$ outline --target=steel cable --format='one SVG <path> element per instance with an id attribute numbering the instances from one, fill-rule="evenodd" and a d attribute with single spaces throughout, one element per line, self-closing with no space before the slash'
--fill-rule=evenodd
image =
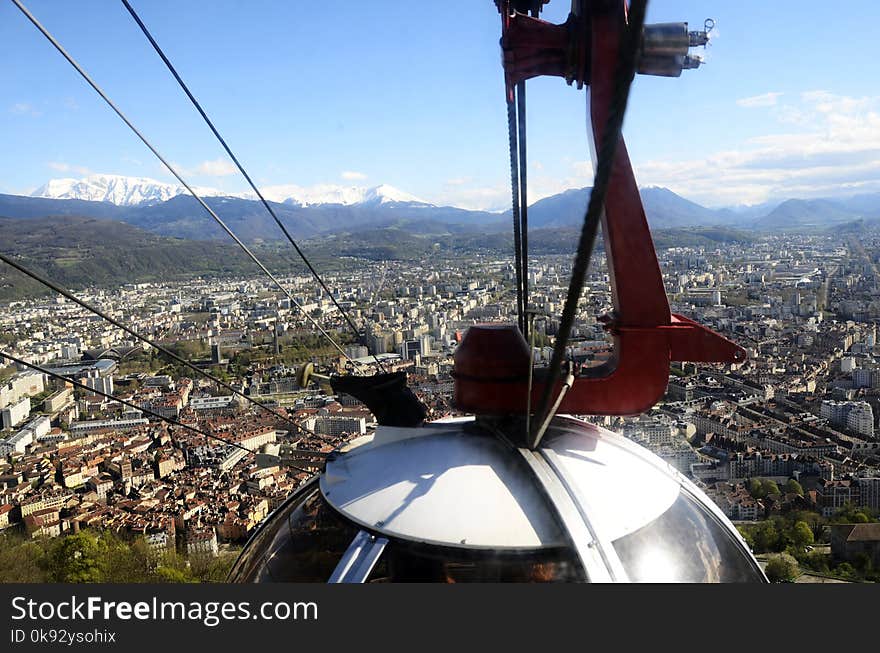
<path id="1" fill-rule="evenodd" d="M 134 125 L 70 54 L 63 47 L 54 37 L 19 0 L 11 0 L 28 19 L 74 68 L 159 160 L 199 203 L 215 221 L 238 245 L 291 302 L 334 347 L 341 353 L 344 358 L 353 363 L 350 357 L 341 347 L 296 300 L 290 293 L 253 253 L 206 203 Z"/>
<path id="2" fill-rule="evenodd" d="M 319 435 L 294 422 L 291 418 L 282 415 L 268 406 L 237 390 L 231 385 L 205 371 L 153 340 L 135 331 L 129 327 L 75 296 L 72 292 L 20 264 L 10 257 L 0 252 L 0 260 L 32 279 L 47 287 L 141 341 L 150 345 L 170 358 L 257 406 L 286 421 L 305 434 L 322 439 Z"/>
<path id="3" fill-rule="evenodd" d="M 517 130 L 518 125 L 515 100 L 507 100 L 508 129 L 511 175 L 512 211 L 514 238 L 515 272 L 516 286 L 517 320 L 520 331 L 524 333 L 524 323 L 525 317 L 523 301 L 522 256 L 522 249 L 520 211 L 520 199 L 521 193 L 519 181 Z"/>
<path id="4" fill-rule="evenodd" d="M 190 431 L 209 439 L 216 440 L 249 453 L 259 453 L 239 444 L 209 433 L 203 430 L 168 417 L 107 393 L 91 388 L 80 382 L 68 378 L 33 363 L 28 362 L 4 351 L 0 350 L 0 357 L 8 359 L 53 378 L 72 385 L 134 409 L 170 424 Z M 309 470 L 289 465 L 293 468 L 306 473 L 313 474 Z"/>
<path id="5" fill-rule="evenodd" d="M 128 0 L 120 0 L 123 4 L 191 102 L 260 200 L 263 206 L 273 219 L 321 287 L 325 292 L 348 324 L 357 339 L 362 345 L 367 346 L 366 339 L 362 337 L 360 331 L 313 266 L 263 195 L 252 179 L 219 132 L 198 101 L 180 76 L 176 69 L 156 41 Z M 384 366 L 378 358 L 374 355 L 377 365 L 384 370 Z"/>
<path id="6" fill-rule="evenodd" d="M 589 266 L 604 206 L 617 146 L 621 136 L 622 126 L 630 89 L 636 69 L 638 51 L 645 18 L 647 0 L 633 0 L 629 7 L 628 24 L 623 36 L 608 116 L 602 136 L 592 188 L 582 228 L 565 303 L 542 395 L 536 413 L 541 418 L 536 420 L 536 424 L 550 424 L 547 418 L 550 399 L 561 373 L 562 364 Z M 537 447 L 544 432 L 539 430 L 533 436 L 532 449 Z"/>

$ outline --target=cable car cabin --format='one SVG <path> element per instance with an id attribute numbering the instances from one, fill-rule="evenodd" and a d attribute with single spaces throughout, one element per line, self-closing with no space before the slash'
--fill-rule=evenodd
<path id="1" fill-rule="evenodd" d="M 271 515 L 252 538 L 230 573 L 230 581 L 244 582 L 763 582 L 765 577 L 736 528 L 698 488 L 660 458 L 619 435 L 569 416 L 555 417 L 537 450 L 515 447 L 500 424 L 465 417 L 412 428 L 380 426 L 374 434 L 355 439 L 328 457 L 326 469 L 299 489 Z"/>

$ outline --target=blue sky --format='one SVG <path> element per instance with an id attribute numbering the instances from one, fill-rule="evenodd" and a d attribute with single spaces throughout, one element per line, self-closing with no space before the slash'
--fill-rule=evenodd
<path id="1" fill-rule="evenodd" d="M 501 208 L 509 202 L 508 152 L 497 13 L 491 0 L 453 0 L 437 5 L 401 0 L 367 3 L 339 0 L 314 2 L 130 0 L 260 186 L 391 185 L 432 202 L 476 208 Z M 652 0 L 647 22 L 686 20 L 696 27 L 709 15 L 717 21 L 717 37 L 707 52 L 708 64 L 677 79 L 636 77 L 624 131 L 640 185 L 663 185 L 709 206 L 757 203 L 772 198 L 828 196 L 880 190 L 880 73 L 873 61 L 880 4 L 862 0 L 831 6 L 820 2 Z M 0 0 L 0 193 L 27 193 L 52 178 L 101 172 L 172 180 L 163 168 L 8 0 Z M 157 146 L 193 183 L 238 192 L 247 188 L 120 3 L 113 0 L 27 0 L 26 4 Z M 583 95 L 554 77 L 528 81 L 530 184 L 531 199 L 591 184 Z M 543 18 L 562 23 L 571 3 L 552 0 Z"/>

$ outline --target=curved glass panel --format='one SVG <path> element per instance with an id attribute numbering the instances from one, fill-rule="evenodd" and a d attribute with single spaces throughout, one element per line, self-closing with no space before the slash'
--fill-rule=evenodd
<path id="1" fill-rule="evenodd" d="M 468 550 L 409 543 L 393 539 L 386 548 L 381 559 L 366 582 L 430 582 L 453 583 L 484 582 L 575 582 L 584 580 L 580 565 L 574 560 L 573 552 L 565 549 L 543 549 L 525 552 L 504 552 L 497 550 Z"/>
<path id="2" fill-rule="evenodd" d="M 612 543 L 631 581 L 668 583 L 675 582 L 764 582 L 764 577 L 740 541 L 686 492 L 682 492 L 670 508 L 654 521 Z"/>
<path id="3" fill-rule="evenodd" d="M 359 529 L 354 525 L 344 520 L 323 500 L 317 481 L 310 481 L 307 485 L 297 491 L 273 514 L 248 543 L 230 573 L 229 581 L 236 582 L 326 582 Z"/>
<path id="4" fill-rule="evenodd" d="M 291 496 L 266 522 L 249 541 L 230 573 L 230 582 L 327 582 L 360 529 L 340 516 L 322 497 L 317 483 L 311 482 Z M 425 545 L 391 539 L 366 582 L 552 582 L 584 580 L 580 566 L 570 551 L 558 548 L 529 551 L 503 552 L 496 550 L 473 550 Z"/>

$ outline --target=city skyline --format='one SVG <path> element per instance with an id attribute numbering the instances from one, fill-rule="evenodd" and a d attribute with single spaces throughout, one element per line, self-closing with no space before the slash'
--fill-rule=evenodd
<path id="1" fill-rule="evenodd" d="M 299 304 L 298 310 L 262 276 L 233 275 L 84 287 L 76 295 L 228 382 L 235 393 L 177 364 L 68 301 L 32 296 L 9 302 L 0 322 L 3 351 L 82 384 L 73 387 L 17 367 L 0 365 L 1 450 L 0 529 L 33 537 L 102 537 L 109 529 L 142 543 L 148 575 L 175 568 L 182 559 L 224 561 L 297 489 L 328 452 L 357 436 L 382 431 L 371 411 L 351 396 L 300 382 L 299 367 L 308 360 L 326 373 L 343 373 L 345 359 L 318 336 L 304 314 L 311 314 L 336 338 L 344 336 L 345 322 L 332 303 L 304 273 L 281 278 Z M 691 479 L 741 531 L 760 560 L 770 565 L 784 549 L 797 555 L 799 583 L 876 579 L 876 569 L 861 563 L 859 543 L 834 538 L 871 536 L 880 502 L 877 417 L 880 413 L 880 304 L 875 299 L 880 231 L 865 228 L 857 238 L 844 232 L 761 234 L 746 240 L 660 248 L 658 256 L 672 311 L 696 319 L 749 349 L 748 359 L 730 365 L 674 364 L 664 399 L 641 417 L 579 416 L 599 426 L 618 431 Z M 482 252 L 399 261 L 354 260 L 325 277 L 354 317 L 368 326 L 365 345 L 343 340 L 345 353 L 367 374 L 376 367 L 368 352 L 378 354 L 390 371 L 402 371 L 432 420 L 463 415 L 452 400 L 454 357 L 461 334 L 475 323 L 511 323 L 514 274 L 503 252 Z M 600 365 L 614 354 L 599 316 L 613 309 L 611 291 L 599 252 L 577 315 L 571 355 L 582 367 Z M 535 360 L 546 365 L 572 267 L 569 255 L 536 255 L 530 267 L 531 303 L 550 318 L 537 324 Z M 632 494 L 644 478 L 623 476 L 617 481 Z M 662 582 L 668 567 L 656 564 L 642 570 Z M 100 567 L 94 580 L 112 578 L 122 570 Z M 44 579 L 70 580 L 63 566 Z M 22 578 L 17 570 L 0 570 L 8 578 Z M 255 402 L 264 402 L 278 415 L 265 412 Z"/>

